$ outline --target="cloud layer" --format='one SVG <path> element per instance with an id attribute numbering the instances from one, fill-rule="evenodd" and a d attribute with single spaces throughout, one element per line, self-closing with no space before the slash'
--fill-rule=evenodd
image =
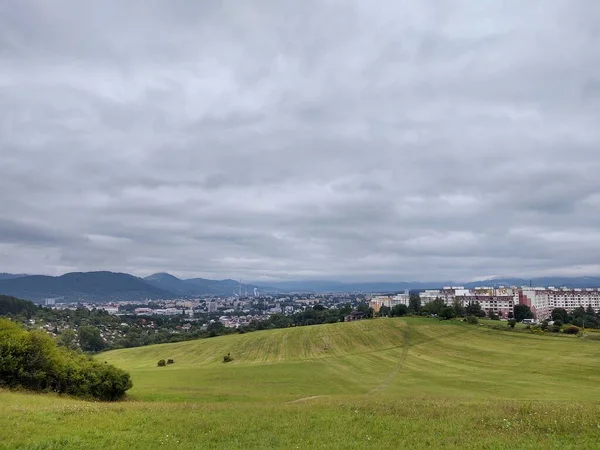
<path id="1" fill-rule="evenodd" d="M 4 1 L 0 14 L 0 271 L 56 274 L 73 270 L 115 270 L 144 275 L 163 270 L 183 276 L 232 277 L 251 280 L 322 278 L 349 280 L 467 280 L 486 276 L 600 273 L 600 8 L 598 1 L 415 2 L 283 1 L 224 2 L 164 1 L 95 2 Z"/>

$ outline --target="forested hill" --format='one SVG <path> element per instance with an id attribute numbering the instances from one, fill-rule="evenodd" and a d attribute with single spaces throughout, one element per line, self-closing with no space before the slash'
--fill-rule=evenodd
<path id="1" fill-rule="evenodd" d="M 0 315 L 15 314 L 21 314 L 29 317 L 37 311 L 39 307 L 32 302 L 24 300 L 19 299 L 11 296 L 0 295 Z"/>
<path id="2" fill-rule="evenodd" d="M 173 297 L 172 293 L 151 285 L 142 279 L 127 274 L 108 272 L 90 272 L 86 273 L 76 272 L 56 277 L 40 275 L 33 275 L 16 278 L 0 280 L 0 294 L 41 302 L 47 298 L 58 298 L 62 301 L 103 301 L 126 300 L 138 300 L 168 298 Z"/>

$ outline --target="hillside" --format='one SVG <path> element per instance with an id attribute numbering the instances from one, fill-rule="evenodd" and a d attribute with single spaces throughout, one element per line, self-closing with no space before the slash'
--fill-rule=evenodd
<path id="1" fill-rule="evenodd" d="M 409 318 L 373 320 L 274 330 L 108 352 L 95 357 L 131 372 L 133 383 L 129 401 L 116 404 L 78 402 L 63 398 L 0 391 L 0 446 L 32 448 L 209 448 L 443 448 L 447 449 L 482 448 L 514 449 L 565 448 L 596 449 L 600 441 L 597 433 L 600 410 L 599 341 L 491 330 L 456 322 Z M 174 358 L 172 366 L 156 367 L 158 359 Z M 224 364 L 221 358 L 229 352 L 234 361 Z"/>
<path id="2" fill-rule="evenodd" d="M 0 280 L 0 294 L 12 296 L 33 301 L 40 302 L 47 298 L 60 298 L 65 301 L 77 301 L 81 300 L 94 301 L 129 300 L 168 298 L 173 294 L 148 284 L 143 280 L 128 274 L 108 272 L 89 272 L 85 273 L 77 272 L 56 277 L 40 275 L 33 275 L 9 279 Z"/>
<path id="3" fill-rule="evenodd" d="M 131 394 L 144 399 L 145 380 L 151 380 L 151 384 L 171 383 L 174 377 L 195 378 L 199 383 L 205 374 L 222 374 L 232 382 L 228 395 L 235 399 L 238 382 L 248 387 L 246 376 L 255 381 L 258 394 L 261 387 L 278 380 L 271 371 L 275 363 L 279 376 L 291 369 L 290 376 L 298 370 L 317 383 L 307 391 L 303 388 L 296 391 L 290 386 L 286 386 L 285 397 L 289 399 L 320 394 L 353 393 L 367 394 L 377 388 L 399 393 L 408 388 L 412 393 L 478 396 L 482 393 L 500 398 L 536 399 L 540 396 L 549 396 L 554 399 L 590 399 L 590 392 L 600 401 L 600 389 L 596 389 L 592 382 L 600 381 L 600 375 L 584 381 L 588 388 L 569 389 L 570 364 L 577 364 L 580 370 L 595 374 L 594 362 L 600 363 L 600 355 L 594 353 L 599 343 L 574 341 L 568 338 L 539 337 L 529 334 L 492 331 L 456 322 L 444 323 L 428 319 L 378 319 L 368 321 L 290 328 L 177 343 L 112 351 L 103 355 L 104 360 L 132 371 L 138 382 Z M 154 366 L 160 358 L 174 358 L 178 363 L 167 371 L 160 371 Z M 229 353 L 236 359 L 230 366 L 222 364 L 222 356 Z M 566 355 L 548 366 L 546 362 L 556 354 Z M 191 393 L 194 387 L 186 382 L 185 391 Z M 221 387 L 202 385 L 202 391 Z M 402 363 L 402 377 L 394 375 Z M 172 384 L 168 392 L 175 394 L 178 389 Z M 577 345 L 577 355 L 573 354 L 573 345 Z M 543 373 L 535 368 L 544 366 Z M 387 378 L 391 383 L 382 386 Z M 466 388 L 471 383 L 476 388 Z"/>

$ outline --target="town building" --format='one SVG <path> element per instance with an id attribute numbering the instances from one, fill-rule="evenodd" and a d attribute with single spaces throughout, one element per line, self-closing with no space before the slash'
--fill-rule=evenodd
<path id="1" fill-rule="evenodd" d="M 600 311 L 600 289 L 584 288 L 576 288 L 534 287 L 525 287 L 520 289 L 519 294 L 519 303 L 529 306 L 536 319 L 541 320 L 549 319 L 551 315 L 552 310 L 556 308 L 563 308 L 571 313 L 575 308 L 591 306 L 596 312 Z"/>

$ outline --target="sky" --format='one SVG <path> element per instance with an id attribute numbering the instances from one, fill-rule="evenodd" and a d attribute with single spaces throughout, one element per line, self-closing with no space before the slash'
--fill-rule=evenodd
<path id="1" fill-rule="evenodd" d="M 145 0 L 86 2 L 75 0 L 5 0 L 0 3 L 0 272 L 59 274 L 72 271 L 112 270 L 143 276 L 164 271 L 183 277 L 231 278 L 249 280 L 335 279 L 345 281 L 466 281 L 499 276 L 600 275 L 600 2 L 595 0 L 415 1 L 223 1 Z"/>

